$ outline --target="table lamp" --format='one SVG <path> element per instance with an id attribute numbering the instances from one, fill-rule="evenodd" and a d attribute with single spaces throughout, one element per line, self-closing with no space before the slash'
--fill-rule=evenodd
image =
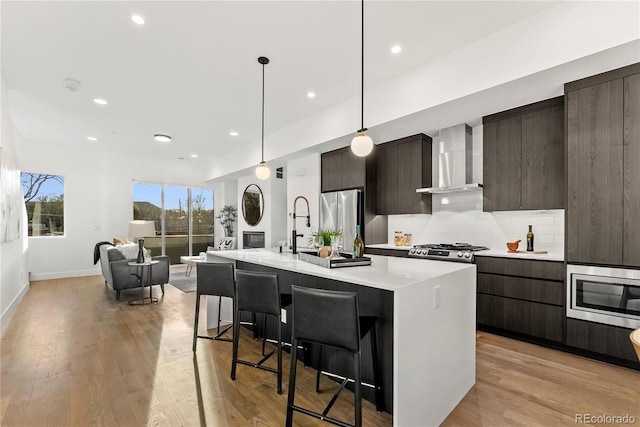
<path id="1" fill-rule="evenodd" d="M 144 263 L 144 237 L 155 236 L 156 234 L 155 228 L 155 224 L 153 221 L 137 220 L 133 220 L 129 222 L 129 236 L 134 238 L 138 237 L 138 243 L 139 249 L 136 261 L 138 263 Z"/>

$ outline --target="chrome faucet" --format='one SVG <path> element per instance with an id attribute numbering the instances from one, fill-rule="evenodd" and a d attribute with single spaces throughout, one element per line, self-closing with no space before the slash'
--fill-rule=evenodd
<path id="1" fill-rule="evenodd" d="M 297 234 L 296 227 L 296 218 L 299 217 L 307 218 L 306 226 L 309 227 L 311 226 L 310 221 L 310 209 L 308 200 L 303 196 L 297 196 L 294 201 L 293 207 L 292 222 L 293 227 L 292 230 L 292 253 L 297 255 L 297 237 L 302 237 L 304 234 Z M 307 216 L 297 215 L 296 212 L 296 204 L 299 199 L 303 199 L 307 206 Z"/>

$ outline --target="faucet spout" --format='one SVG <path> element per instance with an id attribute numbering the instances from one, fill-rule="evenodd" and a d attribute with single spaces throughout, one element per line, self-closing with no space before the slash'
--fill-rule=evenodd
<path id="1" fill-rule="evenodd" d="M 309 227 L 311 226 L 310 221 L 310 210 L 309 203 L 307 198 L 303 196 L 297 196 L 294 200 L 293 206 L 292 223 L 292 253 L 297 255 L 297 237 L 301 237 L 303 234 L 297 234 L 296 229 L 296 219 L 298 216 L 307 218 L 306 226 Z M 306 204 L 307 210 L 307 215 L 305 216 L 301 215 L 297 215 L 296 210 L 296 205 L 299 199 L 303 199 Z"/>

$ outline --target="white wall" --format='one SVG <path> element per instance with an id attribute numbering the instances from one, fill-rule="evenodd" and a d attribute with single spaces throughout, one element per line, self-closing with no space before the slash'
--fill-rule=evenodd
<path id="1" fill-rule="evenodd" d="M 213 184 L 214 198 L 214 210 L 216 213 L 221 211 L 226 204 L 236 208 L 237 219 L 233 226 L 233 236 L 238 237 L 238 222 L 241 220 L 242 216 L 241 206 L 237 205 L 238 199 L 238 185 L 237 180 L 227 180 L 229 181 L 220 182 Z M 216 244 L 221 240 L 225 233 L 223 228 L 218 219 L 216 219 L 214 233 L 216 237 Z"/>
<path id="2" fill-rule="evenodd" d="M 23 222 L 19 238 L 15 240 L 6 242 L 0 244 L 0 322 L 3 333 L 9 320 L 15 309 L 29 289 L 27 262 L 28 242 L 27 233 L 26 210 L 23 202 L 22 207 Z M 7 102 L 7 91 L 4 81 L 0 76 L 1 119 L 0 124 L 1 129 L 0 144 L 4 161 L 19 166 L 15 145 L 13 132 L 14 127 L 10 117 Z M 7 176 L 1 176 L 1 180 L 12 179 Z"/>
<path id="3" fill-rule="evenodd" d="M 286 180 L 276 178 L 276 166 L 270 163 L 271 175 L 268 179 L 263 181 L 258 179 L 254 174 L 237 179 L 237 204 L 239 208 L 238 233 L 239 239 L 239 248 L 242 248 L 242 236 L 244 231 L 260 231 L 265 233 L 265 246 L 268 248 L 275 246 L 279 241 L 286 239 Z M 253 226 L 248 225 L 242 216 L 242 196 L 245 189 L 250 183 L 259 186 L 263 194 L 264 202 L 264 208 L 263 217 L 257 225 Z"/>
<path id="4" fill-rule="evenodd" d="M 288 211 L 286 232 L 287 238 L 287 246 L 290 246 L 291 235 L 293 228 L 292 218 L 294 201 L 297 196 L 305 196 L 309 202 L 311 227 L 306 227 L 306 218 L 300 218 L 296 220 L 296 230 L 298 234 L 303 234 L 303 237 L 298 237 L 297 241 L 298 247 L 304 247 L 309 245 L 308 242 L 311 233 L 317 231 L 319 227 L 320 171 L 320 154 L 315 153 L 304 157 L 289 161 L 285 170 L 287 171 L 287 199 L 286 206 Z M 307 215 L 306 206 L 303 200 L 299 200 L 297 204 L 296 211 L 298 215 Z"/>
<path id="5" fill-rule="evenodd" d="M 64 176 L 65 218 L 65 236 L 30 238 L 28 264 L 32 280 L 100 274 L 100 266 L 93 264 L 94 245 L 100 241 L 110 241 L 115 237 L 128 236 L 128 222 L 133 218 L 133 181 L 172 184 L 207 188 L 212 186 L 207 185 L 192 161 L 179 160 L 171 161 L 155 159 L 151 153 L 157 147 L 150 145 L 150 157 L 132 158 L 116 153 L 75 150 L 71 152 L 52 147 L 48 144 L 30 141 L 23 141 L 17 145 L 21 171 L 58 174 Z"/>
<path id="6" fill-rule="evenodd" d="M 598 1 L 588 2 L 563 1 L 462 48 L 435 59 L 381 85 L 368 88 L 365 96 L 367 104 L 367 124 L 374 141 L 391 140 L 422 131 L 455 125 L 456 121 L 476 119 L 484 115 L 560 95 L 564 83 L 637 62 L 639 57 L 638 49 L 639 5 L 637 1 Z M 265 143 L 270 149 L 266 161 L 283 158 L 298 151 L 339 138 L 346 145 L 353 135 L 353 123 L 358 122 L 359 98 L 354 96 L 345 101 L 266 136 Z M 218 178 L 250 166 L 255 159 L 247 156 L 244 148 L 223 155 L 211 165 L 210 178 Z M 634 43 L 624 53 L 574 64 L 579 59 L 602 53 L 609 49 L 620 47 L 628 43 Z M 381 130 L 383 124 L 411 114 L 416 120 L 406 121 L 394 129 Z M 500 97 L 498 88 L 524 79 L 527 84 Z M 451 111 L 445 106 L 464 100 Z M 253 146 L 257 153 L 261 142 L 256 140 Z"/>
<path id="7" fill-rule="evenodd" d="M 388 217 L 388 243 L 393 244 L 394 231 L 399 231 L 412 234 L 413 244 L 463 242 L 506 251 L 506 242 L 522 239 L 520 249 L 526 249 L 526 235 L 528 231 L 528 225 L 532 225 L 535 237 L 535 249 L 562 255 L 564 251 L 564 210 L 492 212 L 482 212 L 482 190 L 464 193 L 453 193 L 445 195 L 433 195 L 432 215 L 392 215 Z M 473 128 L 473 182 L 482 182 L 482 125 Z M 436 151 L 434 151 L 433 178 L 437 184 L 438 166 Z"/>

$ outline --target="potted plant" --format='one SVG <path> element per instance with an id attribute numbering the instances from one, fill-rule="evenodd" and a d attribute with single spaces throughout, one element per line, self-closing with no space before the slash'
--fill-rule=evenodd
<path id="1" fill-rule="evenodd" d="M 233 225 L 237 217 L 237 211 L 235 207 L 229 205 L 225 205 L 222 209 L 217 217 L 216 217 L 220 222 L 224 230 L 225 237 L 229 237 L 233 236 Z"/>
<path id="2" fill-rule="evenodd" d="M 319 229 L 318 231 L 311 234 L 310 242 L 315 244 L 319 246 L 318 253 L 319 257 L 325 258 L 329 256 L 333 256 L 337 253 L 336 247 L 340 237 L 342 234 L 342 230 L 335 230 L 329 229 L 325 230 Z"/>

